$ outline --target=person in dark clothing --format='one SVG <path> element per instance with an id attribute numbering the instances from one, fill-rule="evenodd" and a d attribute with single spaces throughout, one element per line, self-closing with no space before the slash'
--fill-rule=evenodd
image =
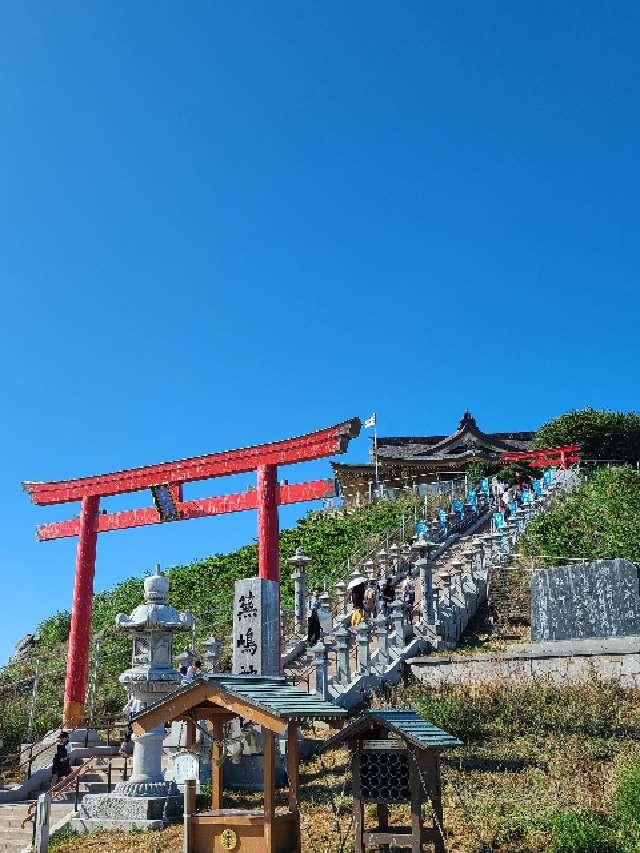
<path id="1" fill-rule="evenodd" d="M 352 589 L 352 606 L 354 610 L 364 610 L 365 581 Z"/>
<path id="2" fill-rule="evenodd" d="M 395 598 L 395 590 L 391 578 L 387 578 L 382 590 L 381 594 L 383 606 L 383 613 L 385 617 L 389 617 L 391 605 Z"/>
<path id="3" fill-rule="evenodd" d="M 67 776 L 71 773 L 70 761 L 67 750 L 67 746 L 69 742 L 69 737 L 67 733 L 63 731 L 60 734 L 52 764 L 52 784 L 55 784 Z"/>
<path id="4" fill-rule="evenodd" d="M 320 596 L 320 590 L 317 588 L 308 600 L 307 615 L 308 637 L 308 647 L 316 645 L 320 640 L 321 626 L 319 618 Z"/>

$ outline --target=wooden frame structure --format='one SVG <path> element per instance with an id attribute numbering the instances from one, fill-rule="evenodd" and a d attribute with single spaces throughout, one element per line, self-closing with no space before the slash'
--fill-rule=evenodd
<path id="1" fill-rule="evenodd" d="M 225 676 L 208 678 L 188 688 L 177 691 L 165 700 L 139 714 L 133 721 L 134 736 L 142 734 L 163 723 L 182 720 L 187 722 L 187 745 L 194 743 L 196 721 L 207 721 L 211 724 L 212 740 L 212 793 L 211 810 L 196 812 L 195 781 L 185 786 L 184 853 L 300 853 L 300 828 L 299 805 L 300 795 L 298 726 L 301 721 L 310 719 L 339 720 L 346 715 L 346 711 L 286 684 L 285 680 L 274 678 Z M 223 801 L 224 726 L 237 716 L 261 728 L 264 748 L 263 781 L 263 810 L 225 809 Z M 275 739 L 286 734 L 287 744 L 287 770 L 289 782 L 288 809 L 284 814 L 276 814 Z"/>
<path id="2" fill-rule="evenodd" d="M 441 750 L 462 745 L 460 741 L 422 719 L 412 709 L 398 710 L 393 709 L 366 713 L 329 741 L 324 750 L 347 743 L 352 751 L 353 820 L 355 833 L 355 853 L 364 853 L 365 849 L 375 846 L 387 851 L 388 846 L 409 848 L 414 853 L 421 853 L 424 844 L 432 844 L 435 853 L 445 853 L 443 814 L 441 801 L 440 760 Z M 393 826 L 390 821 L 390 805 L 408 803 L 411 813 L 410 826 Z M 365 827 L 365 804 L 375 804 L 378 824 L 374 829 Z M 430 805 L 432 814 L 431 826 L 425 826 L 422 812 L 424 803 Z"/>

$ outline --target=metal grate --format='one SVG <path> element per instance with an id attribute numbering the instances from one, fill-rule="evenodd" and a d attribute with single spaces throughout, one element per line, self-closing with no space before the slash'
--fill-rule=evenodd
<path id="1" fill-rule="evenodd" d="M 407 752 L 402 751 L 383 751 L 369 752 L 361 752 L 360 761 L 360 783 L 362 800 L 372 802 L 403 803 L 411 799 L 409 780 L 409 756 Z"/>

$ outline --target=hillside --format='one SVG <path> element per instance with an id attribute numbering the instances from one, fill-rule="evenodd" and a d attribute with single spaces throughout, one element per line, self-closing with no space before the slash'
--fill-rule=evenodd
<path id="1" fill-rule="evenodd" d="M 364 548 L 374 547 L 384 535 L 398 530 L 404 518 L 413 520 L 414 505 L 410 500 L 379 503 L 350 514 L 310 513 L 293 528 L 281 531 L 282 608 L 291 608 L 293 590 L 287 560 L 300 545 L 312 560 L 308 573 L 310 585 L 326 586 L 333 594 L 333 585 L 345 572 L 346 563 Z M 27 657 L 0 670 L 0 735 L 4 741 L 4 751 L 10 750 L 24 737 L 27 727 L 31 684 L 37 658 L 41 660 L 34 733 L 41 734 L 60 723 L 70 614 L 62 611 L 43 621 L 38 628 L 39 637 Z M 192 611 L 197 616 L 198 646 L 211 632 L 228 641 L 231 629 L 231 608 L 235 580 L 257 574 L 257 551 L 254 543 L 227 554 L 216 554 L 194 562 L 165 569 L 170 581 L 170 602 L 179 609 Z M 115 617 L 118 612 L 128 613 L 143 600 L 143 577 L 132 577 L 95 596 L 92 629 L 94 637 L 101 636 L 101 643 L 94 719 L 99 720 L 118 713 L 126 700 L 116 678 L 129 664 L 130 644 L 129 638 L 115 634 Z M 176 647 L 179 652 L 190 642 L 190 636 L 177 639 Z"/>
<path id="2" fill-rule="evenodd" d="M 606 559 L 623 557 L 636 562 L 640 560 L 640 475 L 635 469 L 618 467 L 600 469 L 591 475 L 582 486 L 547 513 L 534 520 L 528 528 L 522 543 L 522 551 L 527 555 L 538 558 L 547 565 L 561 564 L 569 558 Z"/>

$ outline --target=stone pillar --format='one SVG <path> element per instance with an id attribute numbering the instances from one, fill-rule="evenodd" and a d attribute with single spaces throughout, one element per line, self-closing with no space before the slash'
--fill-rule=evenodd
<path id="1" fill-rule="evenodd" d="M 385 670 L 389 663 L 388 632 L 387 621 L 381 612 L 374 620 L 374 632 L 377 640 L 378 650 L 378 668 L 381 673 Z"/>
<path id="2" fill-rule="evenodd" d="M 196 656 L 193 650 L 188 646 L 182 653 L 178 655 L 178 667 L 189 667 L 196 660 Z"/>
<path id="3" fill-rule="evenodd" d="M 379 579 L 383 584 L 387 577 L 388 566 L 387 563 L 387 553 L 383 548 L 376 554 L 378 568 L 379 572 Z"/>
<path id="4" fill-rule="evenodd" d="M 295 631 L 297 635 L 304 635 L 306 632 L 306 612 L 305 614 L 307 567 L 312 560 L 305 555 L 302 547 L 298 547 L 294 556 L 286 560 L 293 568 L 291 575 L 294 585 L 294 597 Z"/>
<path id="5" fill-rule="evenodd" d="M 356 628 L 356 634 L 358 646 L 358 669 L 360 675 L 370 675 L 370 650 L 369 646 L 370 636 L 370 628 L 368 620 L 363 619 Z"/>
<path id="6" fill-rule="evenodd" d="M 396 598 L 392 604 L 391 609 L 391 620 L 394 626 L 395 631 L 394 640 L 394 646 L 398 648 L 404 647 L 405 643 L 404 633 L 405 615 L 404 603 L 399 599 Z"/>
<path id="7" fill-rule="evenodd" d="M 125 791 L 130 796 L 166 796 L 167 785 L 161 768 L 164 736 L 164 726 L 161 724 L 149 732 L 133 737 L 133 764 L 132 773 L 127 783 L 120 783 L 118 787 Z"/>
<path id="8" fill-rule="evenodd" d="M 426 557 L 422 557 L 415 562 L 419 571 L 421 595 L 422 607 L 422 622 L 428 624 L 434 624 L 433 599 L 433 585 L 432 568 Z"/>
<path id="9" fill-rule="evenodd" d="M 335 639 L 337 658 L 337 669 L 336 678 L 337 682 L 343 685 L 348 685 L 351 679 L 350 672 L 349 645 L 349 631 L 343 627 L 339 627 L 335 633 Z"/>
<path id="10" fill-rule="evenodd" d="M 321 638 L 312 649 L 315 671 L 315 692 L 322 700 L 328 700 L 329 696 L 328 685 L 328 659 L 327 650 L 324 642 Z"/>
<path id="11" fill-rule="evenodd" d="M 52 798 L 50 793 L 46 792 L 38 796 L 35 818 L 35 853 L 48 853 L 49 845 L 50 810 Z"/>
<path id="12" fill-rule="evenodd" d="M 220 671 L 220 656 L 224 643 L 212 635 L 203 644 L 205 649 L 204 656 L 207 666 L 207 672 L 216 673 Z"/>
<path id="13" fill-rule="evenodd" d="M 318 614 L 322 630 L 326 634 L 330 632 L 333 626 L 333 619 L 331 605 L 331 600 L 328 592 L 325 590 L 319 595 L 319 601 L 320 605 Z"/>
<path id="14" fill-rule="evenodd" d="M 344 580 L 340 580 L 335 585 L 337 601 L 337 611 L 339 616 L 345 616 L 347 612 L 347 585 Z"/>

